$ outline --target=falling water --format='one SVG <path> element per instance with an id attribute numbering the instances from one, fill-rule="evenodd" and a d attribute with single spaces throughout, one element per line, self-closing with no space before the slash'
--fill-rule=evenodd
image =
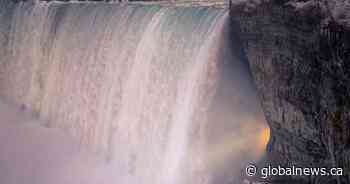
<path id="1" fill-rule="evenodd" d="M 257 159 L 263 152 L 255 143 L 259 142 L 256 138 L 263 125 L 261 116 L 247 63 L 236 35 L 227 10 L 207 7 L 176 7 L 152 5 L 93 3 L 19 3 L 15 5 L 10 3 L 2 3 L 0 17 L 0 44 L 2 48 L 0 52 L 0 96 L 23 106 L 37 113 L 37 117 L 47 122 L 44 126 L 59 128 L 66 131 L 80 141 L 80 144 L 105 155 L 108 162 L 113 167 L 118 183 L 141 184 L 217 183 L 217 176 L 223 182 L 228 182 L 230 174 L 216 174 L 244 157 Z"/>

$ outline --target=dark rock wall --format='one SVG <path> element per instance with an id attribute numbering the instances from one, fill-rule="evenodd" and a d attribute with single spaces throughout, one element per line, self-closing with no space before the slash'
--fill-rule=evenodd
<path id="1" fill-rule="evenodd" d="M 307 167 L 344 167 L 344 177 L 306 177 L 297 183 L 349 183 L 350 153 L 350 44 L 350 32 L 345 30 L 342 26 L 330 23 L 327 27 L 321 26 L 321 16 L 302 16 L 289 7 L 273 2 L 262 5 L 255 12 L 243 13 L 239 10 L 232 8 L 232 18 L 240 22 L 242 38 L 260 96 L 263 108 L 272 133 L 268 149 L 270 158 L 280 164 L 286 165 L 294 164 Z"/>

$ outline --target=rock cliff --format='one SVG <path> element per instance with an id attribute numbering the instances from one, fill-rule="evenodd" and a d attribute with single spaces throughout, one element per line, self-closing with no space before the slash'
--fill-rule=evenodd
<path id="1" fill-rule="evenodd" d="M 325 22 L 326 15 L 316 9 L 308 12 L 308 17 L 302 14 L 292 6 L 288 6 L 280 0 L 262 4 L 252 12 L 244 12 L 234 6 L 231 11 L 233 19 L 239 22 L 241 29 L 241 37 L 259 93 L 264 112 L 272 133 L 270 142 L 267 148 L 270 158 L 279 164 L 288 165 L 293 164 L 306 167 L 340 167 L 344 169 L 344 177 L 303 177 L 287 178 L 290 183 L 336 183 L 350 183 L 349 173 L 350 163 L 350 118 L 350 32 L 346 29 L 346 25 L 336 21 Z M 285 178 L 277 177 L 275 183 L 285 183 Z"/>

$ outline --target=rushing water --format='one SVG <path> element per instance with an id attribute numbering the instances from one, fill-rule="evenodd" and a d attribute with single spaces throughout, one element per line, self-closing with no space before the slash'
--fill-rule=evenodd
<path id="1" fill-rule="evenodd" d="M 240 160 L 254 160 L 259 158 L 263 152 L 262 143 L 258 139 L 264 125 L 247 63 L 234 30 L 227 10 L 204 7 L 163 7 L 155 5 L 92 3 L 20 3 L 16 5 L 9 3 L 1 4 L 0 20 L 0 44 L 2 48 L 0 52 L 0 96 L 34 111 L 38 117 L 46 122 L 45 126 L 63 129 L 79 140 L 80 144 L 105 155 L 116 176 L 115 183 L 138 184 L 227 183 L 241 165 Z"/>

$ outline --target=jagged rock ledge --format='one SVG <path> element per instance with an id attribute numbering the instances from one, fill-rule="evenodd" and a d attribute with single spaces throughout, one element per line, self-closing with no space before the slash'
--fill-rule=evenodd
<path id="1" fill-rule="evenodd" d="M 272 133 L 268 149 L 270 159 L 277 164 L 287 165 L 294 164 L 307 167 L 340 167 L 344 169 L 344 177 L 305 177 L 287 178 L 290 183 L 345 183 L 350 183 L 349 171 L 350 167 L 350 71 L 350 32 L 347 28 L 347 23 L 340 23 L 334 19 L 325 23 L 326 16 L 321 16 L 317 10 L 310 11 L 307 16 L 302 14 L 293 7 L 279 1 L 273 1 L 263 4 L 251 12 L 245 12 L 232 6 L 232 18 L 240 23 L 242 40 L 260 96 L 263 108 Z M 282 182 L 275 181 L 275 183 L 286 183 L 285 178 L 278 177 Z"/>

